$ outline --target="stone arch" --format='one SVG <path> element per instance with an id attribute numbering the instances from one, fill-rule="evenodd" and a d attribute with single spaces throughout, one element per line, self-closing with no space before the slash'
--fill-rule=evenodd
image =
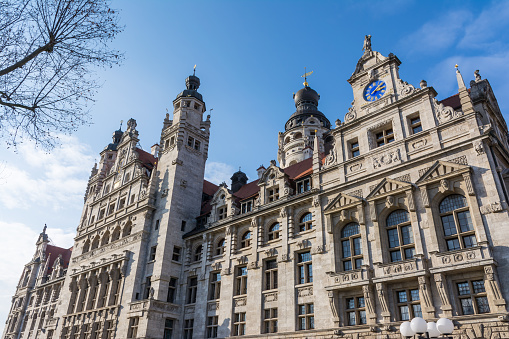
<path id="1" fill-rule="evenodd" d="M 110 239 L 110 232 L 107 230 L 102 237 L 101 242 L 101 246 L 103 246 L 109 243 Z"/>
<path id="2" fill-rule="evenodd" d="M 92 242 L 91 246 L 91 250 L 93 250 L 99 247 L 100 241 L 100 236 L 98 235 L 96 235 Z"/>
<path id="3" fill-rule="evenodd" d="M 113 230 L 111 238 L 111 242 L 115 241 L 119 239 L 120 239 L 121 231 L 121 230 L 120 226 L 118 226 Z"/>
<path id="4" fill-rule="evenodd" d="M 127 237 L 127 236 L 131 235 L 132 229 L 132 224 L 129 220 L 129 222 L 127 222 L 123 229 L 122 237 L 123 235 L 123 237 Z"/>
<path id="5" fill-rule="evenodd" d="M 87 239 L 84 244 L 83 247 L 82 254 L 87 253 L 90 249 L 91 244 L 90 239 Z"/>

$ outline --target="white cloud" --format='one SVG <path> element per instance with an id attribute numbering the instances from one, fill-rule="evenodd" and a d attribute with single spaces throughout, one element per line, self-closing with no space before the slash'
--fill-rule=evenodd
<path id="1" fill-rule="evenodd" d="M 10 307 L 12 295 L 13 296 L 24 266 L 32 259 L 36 249 L 35 244 L 38 238 L 40 231 L 36 231 L 21 223 L 8 223 L 0 221 L 0 228 L 2 231 L 2 249 L 0 259 L 0 272 L 3 272 L 0 276 L 0 332 L 3 332 L 4 321 L 6 320 Z M 70 233 L 62 229 L 48 228 L 46 232 L 56 246 L 68 248 L 72 246 L 74 233 Z"/>
<path id="2" fill-rule="evenodd" d="M 217 162 L 207 162 L 205 169 L 205 179 L 217 185 L 225 181 L 230 187 L 231 182 L 230 178 L 236 170 L 231 165 L 223 163 Z"/>
<path id="3" fill-rule="evenodd" d="M 401 42 L 401 49 L 407 50 L 411 53 L 417 53 L 436 54 L 437 50 L 442 50 L 447 48 L 456 43 L 457 40 L 464 34 L 465 24 L 469 23 L 472 18 L 472 14 L 463 10 L 455 10 L 440 16 L 423 24 L 418 30 L 404 38 Z"/>
<path id="4" fill-rule="evenodd" d="M 62 145 L 54 149 L 51 153 L 47 153 L 29 144 L 23 144 L 19 146 L 17 156 L 13 160 L 17 161 L 17 165 L 5 163 L 0 180 L 0 204 L 9 209 L 27 209 L 34 205 L 48 207 L 54 210 L 61 210 L 64 206 L 68 208 L 70 202 L 82 203 L 79 199 L 83 196 L 93 159 L 91 152 L 86 145 L 81 143 L 74 137 L 60 135 Z"/>

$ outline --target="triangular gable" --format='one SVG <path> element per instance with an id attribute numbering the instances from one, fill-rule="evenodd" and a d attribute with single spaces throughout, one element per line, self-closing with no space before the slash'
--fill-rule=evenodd
<path id="1" fill-rule="evenodd" d="M 363 199 L 353 196 L 348 195 L 343 193 L 339 193 L 327 206 L 324 210 L 324 213 L 340 210 L 351 207 L 353 207 L 363 202 Z"/>
<path id="2" fill-rule="evenodd" d="M 439 178 L 448 177 L 458 175 L 470 171 L 470 167 L 468 165 L 464 165 L 446 161 L 438 160 L 431 167 L 425 171 L 417 181 L 416 184 L 422 184 L 426 182 L 433 181 Z"/>
<path id="3" fill-rule="evenodd" d="M 370 192 L 366 199 L 367 200 L 373 199 L 379 196 L 384 196 L 390 193 L 398 193 L 406 190 L 412 187 L 412 184 L 410 183 L 397 180 L 388 178 L 384 178 L 380 183 L 376 185 L 374 189 Z"/>

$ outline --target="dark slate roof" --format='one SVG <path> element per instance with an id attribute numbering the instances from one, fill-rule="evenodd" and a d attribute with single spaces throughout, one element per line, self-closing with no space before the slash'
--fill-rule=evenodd
<path id="1" fill-rule="evenodd" d="M 62 255 L 62 259 L 64 264 L 64 268 L 67 268 L 71 257 L 73 247 L 67 249 L 51 245 L 48 244 L 46 248 L 46 255 L 49 259 L 50 261 L 48 265 L 48 270 L 47 274 L 51 273 L 55 260 L 57 259 L 59 255 Z"/>

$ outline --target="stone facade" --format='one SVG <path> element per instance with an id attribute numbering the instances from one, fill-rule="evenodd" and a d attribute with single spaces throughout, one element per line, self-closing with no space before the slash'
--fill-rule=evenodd
<path id="1" fill-rule="evenodd" d="M 458 94 L 438 102 L 435 90 L 423 81 L 416 88 L 398 77 L 400 61 L 393 53 L 386 57 L 372 49 L 367 37 L 364 53 L 349 80 L 355 97 L 343 120 L 333 126 L 317 108 L 319 95 L 307 85 L 295 95 L 296 108 L 279 137 L 278 161 L 258 169 L 259 179 L 247 183 L 242 172 L 234 173 L 231 191 L 224 183 L 218 186 L 203 180 L 208 148 L 210 117 L 204 119 L 205 103 L 198 92 L 199 80 L 194 74 L 186 80 L 187 88 L 174 99 L 173 121 L 165 117 L 159 144 L 152 147 L 152 155 L 137 148 L 138 134 L 135 121 L 131 119 L 125 132 L 117 131 L 90 177 L 83 211 L 68 267 L 58 262 L 51 279 L 36 281 L 35 273 L 48 257 L 43 252 L 45 233 L 41 234 L 34 260 L 26 266 L 15 296 L 3 338 L 219 338 L 240 336 L 258 338 L 401 338 L 397 328 L 405 319 L 420 316 L 430 321 L 446 316 L 455 322 L 454 338 L 509 338 L 509 318 L 506 301 L 509 296 L 509 241 L 505 236 L 509 228 L 508 202 L 509 176 L 508 130 L 488 81 L 477 73 L 468 90 L 458 69 Z M 62 292 L 33 305 L 27 306 L 31 297 L 41 295 L 43 289 Z"/>

